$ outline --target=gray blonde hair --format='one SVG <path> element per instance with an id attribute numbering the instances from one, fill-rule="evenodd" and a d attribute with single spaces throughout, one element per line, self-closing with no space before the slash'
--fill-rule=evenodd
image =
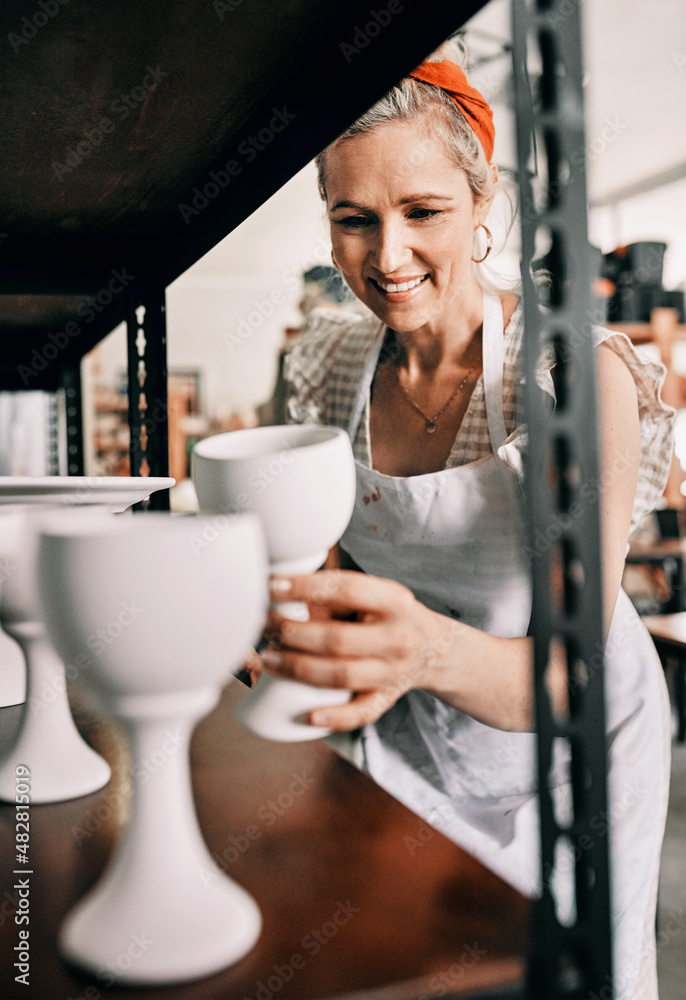
<path id="1" fill-rule="evenodd" d="M 406 77 L 347 129 L 315 159 L 318 172 L 319 189 L 322 199 L 326 202 L 326 164 L 328 156 L 338 145 L 357 135 L 369 133 L 379 127 L 399 122 L 415 121 L 419 118 L 430 119 L 432 134 L 442 140 L 453 161 L 465 174 L 475 200 L 485 200 L 493 194 L 495 186 L 492 173 L 482 146 L 462 112 L 448 95 L 437 87 Z M 429 56 L 427 62 L 448 59 L 464 68 L 466 61 L 466 50 L 461 38 L 452 38 Z"/>

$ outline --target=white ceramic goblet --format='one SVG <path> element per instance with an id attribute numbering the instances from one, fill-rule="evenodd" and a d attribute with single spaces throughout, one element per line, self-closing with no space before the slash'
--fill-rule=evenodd
<path id="1" fill-rule="evenodd" d="M 132 518 L 84 522 L 71 528 L 63 522 L 44 528 L 39 553 L 40 599 L 49 635 L 66 660 L 89 648 L 93 662 L 88 676 L 128 730 L 134 761 L 155 761 L 155 769 L 134 782 L 131 818 L 112 860 L 98 882 L 67 917 L 58 938 L 63 957 L 97 974 L 106 969 L 120 982 L 160 985 L 207 976 L 239 960 L 252 948 L 261 930 L 261 914 L 252 896 L 222 872 L 211 858 L 198 826 L 191 789 L 188 749 L 192 727 L 216 705 L 222 684 L 243 661 L 246 649 L 261 630 L 268 605 L 266 549 L 259 520 L 251 514 L 227 520 L 220 531 L 202 518 L 147 514 Z M 136 959 L 121 967 L 137 934 Z M 120 622 L 122 628 L 111 630 L 107 623 Z"/>
<path id="2" fill-rule="evenodd" d="M 0 761 L 0 799 L 14 803 L 16 794 L 16 766 L 22 764 L 29 767 L 31 776 L 31 804 L 38 804 L 68 800 L 92 793 L 106 785 L 110 778 L 110 766 L 83 739 L 73 720 L 68 699 L 64 664 L 48 641 L 38 608 L 36 571 L 37 533 L 46 512 L 5 508 L 0 510 L 0 551 L 7 560 L 0 596 L 0 625 L 21 647 L 26 663 L 26 696 L 14 744 Z M 75 513 L 61 515 L 71 520 L 79 516 Z"/>
<path id="3" fill-rule="evenodd" d="M 0 708 L 24 704 L 26 697 L 26 680 L 25 659 L 18 644 L 13 640 L 0 628 Z M 0 578 L 0 593 L 1 591 L 2 583 Z M 4 571 L 0 569 L 0 575 Z"/>
<path id="4" fill-rule="evenodd" d="M 0 626 L 0 708 L 22 704 L 26 697 L 26 677 L 25 660 L 19 645 L 4 632 Z M 0 595 L 1 597 L 3 582 L 16 570 L 16 562 L 13 556 L 15 546 L 10 533 L 3 530 L 0 522 Z M 5 512 L 9 514 L 14 513 L 14 507 L 5 508 Z M 0 519 L 4 511 L 0 505 Z"/>
<path id="5" fill-rule="evenodd" d="M 15 476 L 0 476 L 0 516 L 18 509 L 43 507 L 47 505 L 63 508 L 101 507 L 113 513 L 123 511 L 133 503 L 143 500 L 155 491 L 172 487 L 176 481 L 172 478 L 144 477 L 44 476 L 39 477 Z M 26 695 L 25 659 L 16 644 L 0 628 L 0 708 L 24 703 Z M 7 554 L 3 552 L 0 531 L 0 590 L 5 575 Z"/>
<path id="6" fill-rule="evenodd" d="M 259 514 L 265 529 L 272 573 L 280 574 L 312 573 L 322 566 L 331 547 L 340 539 L 351 517 L 355 498 L 355 466 L 348 434 L 340 428 L 303 425 L 287 425 L 235 431 L 205 439 L 195 446 L 193 454 L 193 478 L 201 510 L 228 513 L 248 509 Z M 272 676 L 265 672 L 239 707 L 239 718 L 246 727 L 264 738 L 283 741 L 301 741 L 328 736 L 330 729 L 308 725 L 304 718 L 313 708 L 344 703 L 350 699 L 349 691 L 317 687 Z M 308 606 L 299 602 L 277 602 L 272 607 L 287 618 L 308 620 Z"/>

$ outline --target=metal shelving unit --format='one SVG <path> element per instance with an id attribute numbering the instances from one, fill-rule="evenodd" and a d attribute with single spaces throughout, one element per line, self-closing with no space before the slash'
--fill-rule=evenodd
<path id="1" fill-rule="evenodd" d="M 83 472 L 80 358 L 120 322 L 127 321 L 131 469 L 166 476 L 168 467 L 166 420 L 158 420 L 166 402 L 165 287 L 236 227 L 413 66 L 485 5 L 486 0 L 398 4 L 368 31 L 373 15 L 367 0 L 290 0 L 286 3 L 212 5 L 202 0 L 170 0 L 163 10 L 152 0 L 126 7 L 95 0 L 89 5 L 66 5 L 22 41 L 6 46 L 2 57 L 0 139 L 5 163 L 0 193 L 0 389 L 64 389 L 69 473 Z M 579 8 L 568 0 L 513 0 L 514 54 L 524 261 L 533 256 L 535 231 L 545 224 L 551 231 L 552 310 L 544 322 L 537 307 L 536 292 L 524 269 L 530 450 L 528 471 L 532 533 L 570 505 L 575 489 L 571 469 L 578 464 L 582 477 L 597 477 L 593 360 L 590 338 L 578 338 L 589 309 L 583 168 L 564 174 L 569 149 L 583 144 Z M 558 540 L 565 582 L 562 606 L 551 606 L 551 554 L 532 559 L 543 864 L 551 864 L 560 836 L 578 840 L 605 801 L 603 684 L 600 669 L 584 680 L 584 666 L 601 635 L 598 512 L 590 510 Z M 570 928 L 559 923 L 548 886 L 533 913 L 530 974 L 525 988 L 500 994 L 553 1000 L 607 993 L 607 977 L 612 974 L 607 837 L 576 866 L 577 919 Z M 575 810 L 572 828 L 560 828 L 546 786 L 553 740 L 566 740 L 571 747 Z M 543 681 L 554 637 L 567 650 L 571 699 L 569 719 L 553 718 Z M 556 350 L 563 394 L 553 420 L 547 420 L 534 388 L 533 366 L 544 341 Z M 547 167 L 543 203 L 534 200 L 529 177 L 532 134 L 537 136 L 538 161 Z M 1 35 L 20 37 L 25 4 L 8 0 L 0 12 Z M 526 71 L 530 45 L 542 66 L 541 91 L 533 102 Z M 546 477 L 551 462 L 559 486 L 552 497 Z M 566 381 L 571 359 L 583 377 Z M 149 400 L 155 398 L 158 416 L 152 427 Z M 169 505 L 166 495 L 154 494 L 160 507 Z"/>
<path id="2" fill-rule="evenodd" d="M 542 900 L 534 907 L 529 968 L 529 995 L 536 1000 L 581 1000 L 597 993 L 612 1000 L 612 958 L 609 839 L 593 836 L 593 820 L 607 812 L 604 666 L 598 653 L 605 645 L 598 503 L 581 502 L 583 485 L 601 483 L 598 453 L 595 362 L 591 330 L 593 317 L 586 217 L 587 201 L 584 169 L 571 167 L 573 151 L 584 148 L 580 6 L 555 0 L 536 0 L 532 3 L 513 2 L 513 36 L 525 323 L 524 354 L 525 399 L 529 437 L 526 467 L 533 597 L 532 623 L 541 834 Z M 572 818 L 558 816 L 549 782 L 556 742 L 564 745 L 571 757 Z M 550 882 L 560 847 L 566 846 L 572 854 L 574 877 L 574 903 L 571 917 L 558 913 Z M 554 643 L 563 652 L 567 676 L 568 710 L 564 719 L 554 713 L 545 679 Z M 546 239 L 551 283 L 547 293 L 547 311 L 542 311 L 528 265 L 535 255 L 537 236 Z M 535 377 L 542 352 L 554 353 L 557 404 L 551 413 Z M 527 70 L 531 54 L 540 68 L 538 89 L 530 88 Z"/>

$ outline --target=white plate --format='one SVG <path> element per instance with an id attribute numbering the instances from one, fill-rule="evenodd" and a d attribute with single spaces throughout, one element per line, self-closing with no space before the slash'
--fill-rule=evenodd
<path id="1" fill-rule="evenodd" d="M 153 492 L 172 487 L 175 483 L 174 478 L 154 477 L 104 477 L 72 476 L 16 477 L 0 477 L 0 506 L 10 504 L 40 504 L 51 503 L 68 506 L 89 505 L 108 506 L 112 512 L 122 511 L 133 504 L 149 497 Z"/>

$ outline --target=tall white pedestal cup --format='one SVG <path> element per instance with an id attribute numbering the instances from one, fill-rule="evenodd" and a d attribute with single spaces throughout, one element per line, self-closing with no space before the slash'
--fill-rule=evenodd
<path id="1" fill-rule="evenodd" d="M 12 639 L 0 627 L 0 708 L 22 705 L 26 699 L 26 676 L 25 659 L 18 644 Z M 0 581 L 0 589 L 2 585 Z"/>
<path id="2" fill-rule="evenodd" d="M 355 465 L 348 434 L 340 428 L 303 425 L 287 425 L 243 430 L 217 435 L 199 442 L 193 450 L 193 478 L 201 510 L 229 514 L 248 509 L 258 514 L 265 528 L 272 573 L 285 575 L 311 573 L 322 567 L 329 550 L 345 531 L 353 511 L 355 496 Z M 264 672 L 247 697 L 242 700 L 237 714 L 246 728 L 267 739 L 292 742 L 319 738 L 330 734 L 330 729 L 307 724 L 307 713 L 318 707 L 343 704 L 351 698 L 349 690 L 331 689 L 276 678 Z M 309 620 L 307 604 L 286 601 L 274 603 L 273 608 L 286 617 L 302 621 Z"/>
<path id="3" fill-rule="evenodd" d="M 167 489 L 174 485 L 174 479 L 157 477 L 43 476 L 0 476 L 0 518 L 20 510 L 38 510 L 47 507 L 62 510 L 77 509 L 80 514 L 89 509 L 104 509 L 112 513 L 125 511 L 131 504 L 144 499 L 157 490 Z M 25 659 L 19 646 L 0 629 L 0 708 L 22 704 L 26 699 L 26 674 Z M 0 525 L 0 590 L 4 579 L 8 572 L 8 556 L 3 550 L 5 533 Z M 11 544 L 10 555 L 16 548 Z"/>
<path id="4" fill-rule="evenodd" d="M 14 803 L 16 795 L 16 771 L 19 764 L 29 769 L 30 801 L 32 805 L 68 800 L 92 793 L 108 783 L 111 773 L 108 763 L 84 741 L 74 722 L 69 705 L 64 664 L 48 640 L 38 607 L 36 567 L 38 541 L 37 535 L 44 517 L 50 516 L 49 509 L 0 507 L 0 552 L 6 557 L 4 578 L 0 590 L 0 625 L 16 641 L 24 655 L 26 668 L 26 698 L 22 705 L 20 722 L 13 744 L 0 760 L 0 799 Z M 95 516 L 90 512 L 82 514 L 73 511 L 59 516 L 76 521 Z"/>
<path id="5" fill-rule="evenodd" d="M 96 974 L 106 968 L 119 983 L 162 985 L 208 976 L 246 956 L 261 931 L 261 915 L 254 898 L 216 866 L 202 838 L 193 806 L 188 750 L 193 725 L 216 705 L 224 681 L 244 662 L 245 652 L 262 629 L 268 605 L 266 551 L 261 525 L 254 515 L 246 514 L 217 524 L 203 518 L 145 514 L 133 518 L 81 525 L 72 531 L 64 522 L 44 527 L 39 553 L 40 603 L 51 639 L 64 658 L 74 657 L 94 635 L 90 680 L 124 724 L 130 736 L 133 761 L 154 760 L 159 766 L 134 782 L 131 819 L 102 877 L 67 917 L 58 936 L 62 957 Z M 115 621 L 122 626 L 113 637 L 106 624 Z M 122 964 L 136 939 L 136 957 Z"/>
<path id="6" fill-rule="evenodd" d="M 0 708 L 23 704 L 26 699 L 26 662 L 21 646 L 0 627 Z M 0 601 L 2 596 L 3 583 L 15 572 L 17 567 L 16 552 L 18 540 L 18 522 L 16 516 L 23 508 L 15 506 L 4 506 L 0 504 Z"/>

